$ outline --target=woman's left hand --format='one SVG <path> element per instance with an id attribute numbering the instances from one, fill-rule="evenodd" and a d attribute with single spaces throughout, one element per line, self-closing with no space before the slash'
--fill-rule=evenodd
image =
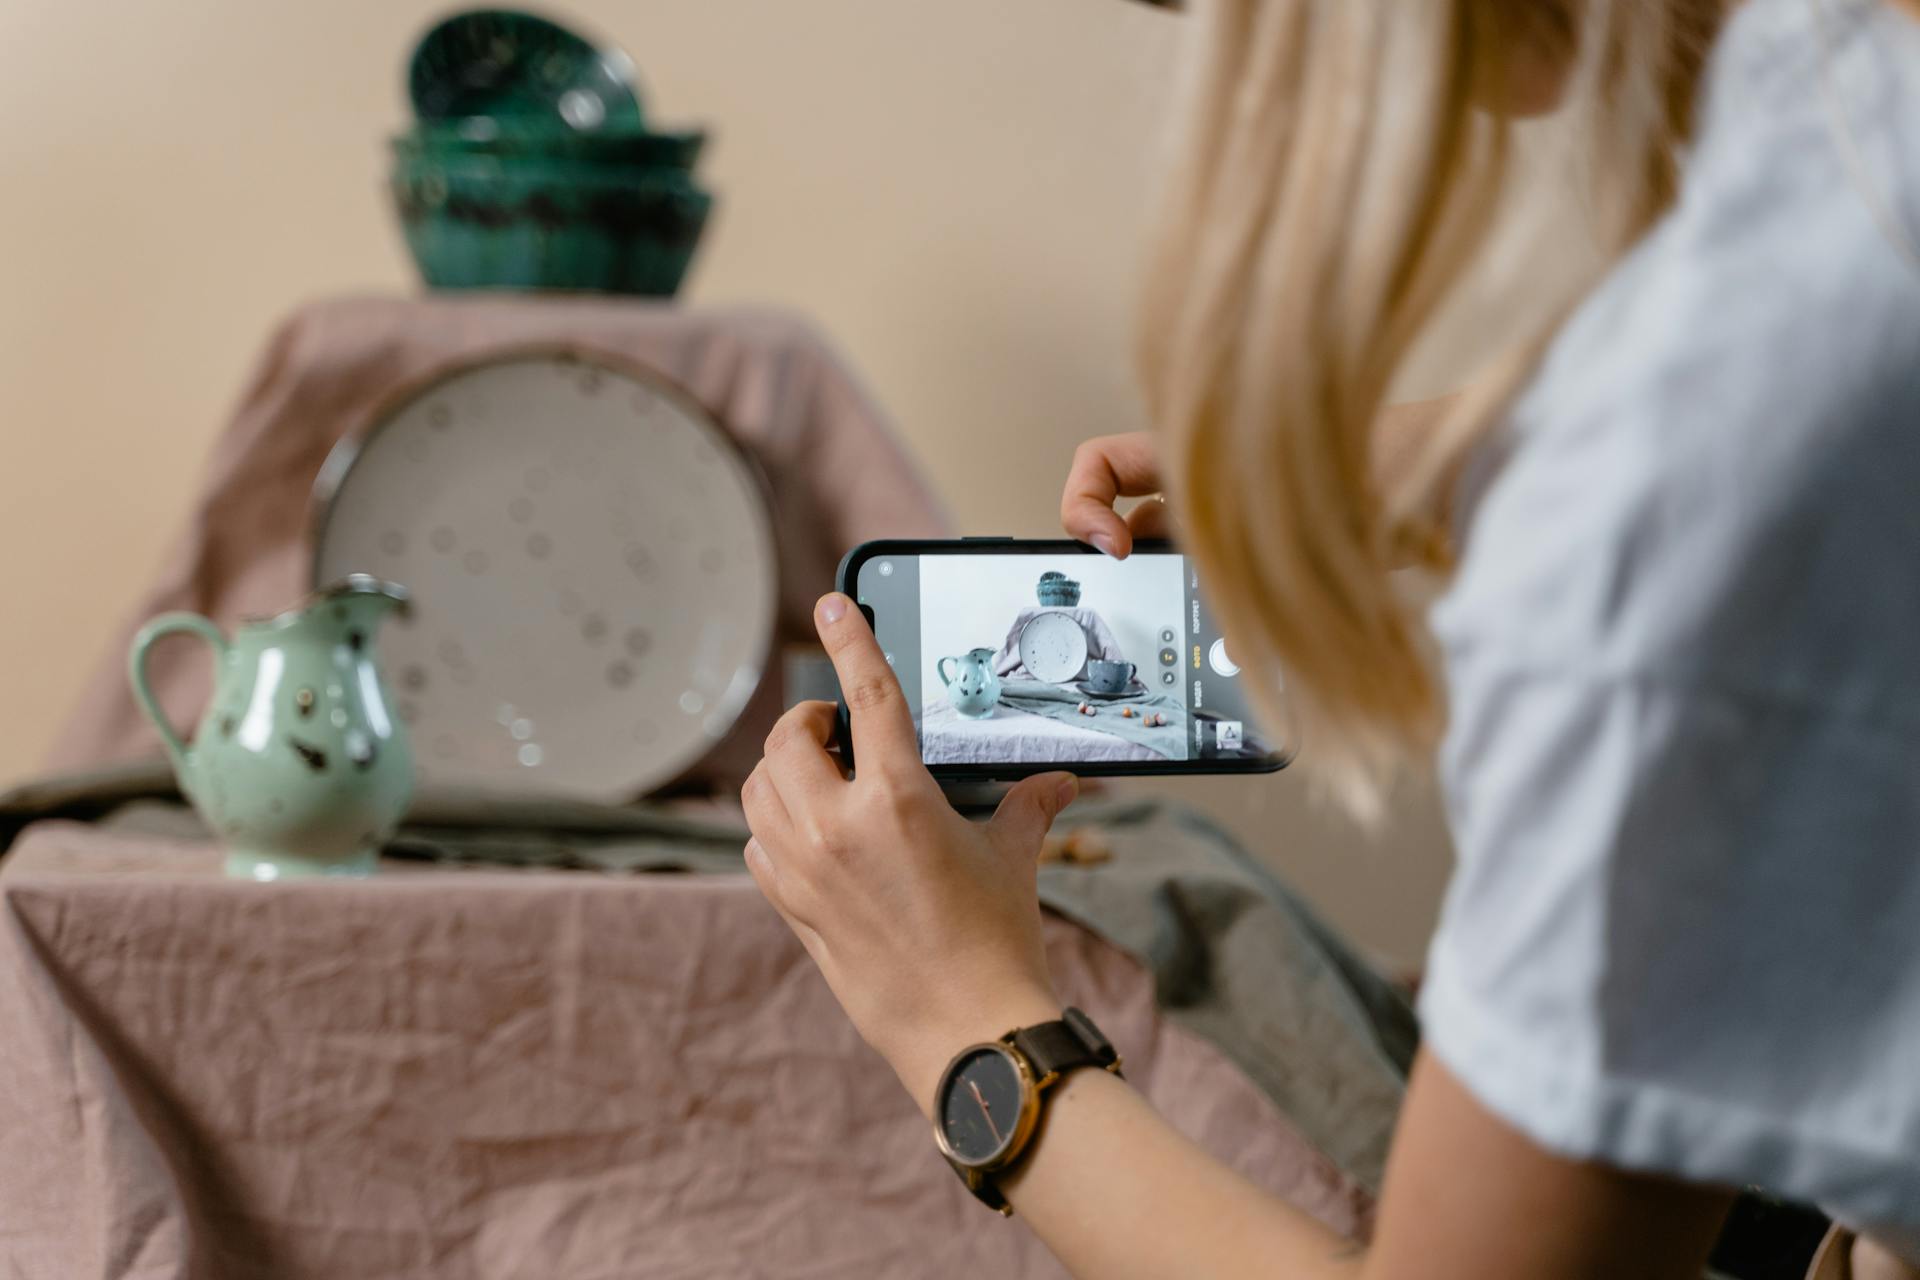
<path id="1" fill-rule="evenodd" d="M 764 757 L 741 790 L 751 837 L 745 849 L 746 865 L 764 894 L 795 931 L 865 1040 L 886 1057 L 923 1111 L 931 1113 L 933 1089 L 948 1060 L 961 1048 L 1061 1014 L 1045 965 L 1036 882 L 1039 848 L 1054 818 L 1078 793 L 1075 779 L 1061 772 L 1027 778 L 1011 789 L 989 823 L 972 824 L 953 810 L 920 759 L 914 721 L 899 684 L 864 619 L 846 596 L 835 593 L 816 605 L 815 624 L 832 660 L 850 713 L 857 777 L 844 778 L 829 746 L 837 709 L 829 702 L 802 703 L 783 716 L 767 739 Z"/>

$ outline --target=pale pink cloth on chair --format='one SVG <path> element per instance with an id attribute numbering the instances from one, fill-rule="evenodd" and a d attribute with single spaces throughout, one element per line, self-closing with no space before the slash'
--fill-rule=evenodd
<path id="1" fill-rule="evenodd" d="M 327 301 L 300 308 L 272 337 L 230 426 L 217 442 L 189 526 L 108 650 L 52 751 L 51 766 L 69 770 L 153 753 L 159 743 L 129 695 L 124 660 L 134 629 L 151 615 L 181 608 L 203 613 L 222 624 L 283 609 L 311 588 L 311 483 L 337 440 L 364 430 L 397 392 L 442 368 L 515 347 L 560 345 L 604 352 L 654 369 L 692 393 L 756 460 L 769 481 L 780 561 L 780 642 L 812 641 L 811 608 L 846 549 L 870 537 L 947 537 L 949 520 L 882 413 L 814 325 L 788 314 L 698 310 L 607 300 L 466 298 L 413 300 L 365 298 Z M 694 775 L 723 784 L 744 776 L 781 705 L 777 679 L 769 680 L 730 738 Z M 191 724 L 209 695 L 205 656 L 162 648 L 149 664 L 153 688 L 176 723 Z"/>

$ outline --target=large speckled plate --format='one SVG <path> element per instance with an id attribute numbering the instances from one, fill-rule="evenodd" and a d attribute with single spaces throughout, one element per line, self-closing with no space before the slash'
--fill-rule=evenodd
<path id="1" fill-rule="evenodd" d="M 725 735 L 763 678 L 775 623 L 777 557 L 759 478 L 727 436 L 687 396 L 642 371 L 589 355 L 517 353 L 459 369 L 405 396 L 367 432 L 338 446 L 316 483 L 315 580 L 326 583 L 358 571 L 405 584 L 415 594 L 412 620 L 386 629 L 381 640 L 383 664 L 412 737 L 422 780 L 533 789 L 608 800 L 643 794 L 687 771 Z"/>
<path id="2" fill-rule="evenodd" d="M 1023 627 L 1017 642 L 1017 651 L 1023 667 L 1036 679 L 1054 683 L 1063 683 L 1082 675 L 1090 652 L 1087 635 L 1080 623 L 1070 614 L 1050 611 L 1037 614 Z"/>

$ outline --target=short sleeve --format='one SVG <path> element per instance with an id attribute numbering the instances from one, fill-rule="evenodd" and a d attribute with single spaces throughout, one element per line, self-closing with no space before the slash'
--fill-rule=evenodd
<path id="1" fill-rule="evenodd" d="M 1920 702 L 1911 686 L 1920 634 L 1920 537 L 1901 544 L 1893 562 L 1912 567 L 1916 582 L 1876 607 L 1803 582 L 1764 634 L 1741 635 L 1763 609 L 1736 574 L 1690 576 L 1683 567 L 1699 559 L 1763 555 L 1764 529 L 1748 529 L 1750 545 L 1705 553 L 1690 543 L 1731 537 L 1725 528 L 1667 531 L 1673 553 L 1628 570 L 1636 523 L 1562 517 L 1562 531 L 1544 535 L 1523 487 L 1555 488 L 1522 449 L 1473 531 L 1498 568 L 1469 569 L 1440 614 L 1453 714 L 1440 765 L 1459 862 L 1431 953 L 1421 1007 L 1426 1044 L 1485 1105 L 1551 1150 L 1637 1169 L 1771 1187 L 1796 1196 L 1920 1206 Z M 1876 561 L 1863 541 L 1849 590 L 1873 593 Z M 1916 611 L 1891 631 L 1890 608 Z"/>
<path id="2" fill-rule="evenodd" d="M 1912 1142 L 1920 1045 L 1920 982 L 1913 941 L 1920 910 L 1920 760 L 1911 737 L 1807 706 L 1623 677 L 1492 667 L 1461 674 L 1458 715 L 1443 765 L 1461 857 L 1421 998 L 1426 1043 L 1483 1103 L 1551 1150 L 1628 1167 L 1797 1189 L 1812 1197 L 1829 1178 L 1901 1176 L 1919 1197 Z"/>

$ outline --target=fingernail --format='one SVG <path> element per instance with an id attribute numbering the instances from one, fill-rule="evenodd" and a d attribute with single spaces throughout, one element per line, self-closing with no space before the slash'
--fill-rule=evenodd
<path id="1" fill-rule="evenodd" d="M 1090 538 L 1091 543 L 1110 557 L 1119 558 L 1119 553 L 1116 540 L 1108 533 L 1094 533 Z"/>
<path id="2" fill-rule="evenodd" d="M 848 601 L 844 595 L 837 593 L 831 593 L 821 598 L 817 606 L 817 615 L 823 626 L 835 623 L 845 614 Z"/>
<path id="3" fill-rule="evenodd" d="M 1061 782 L 1057 790 L 1057 809 L 1063 809 L 1072 803 L 1077 796 L 1078 786 L 1077 779 L 1070 776 Z"/>

